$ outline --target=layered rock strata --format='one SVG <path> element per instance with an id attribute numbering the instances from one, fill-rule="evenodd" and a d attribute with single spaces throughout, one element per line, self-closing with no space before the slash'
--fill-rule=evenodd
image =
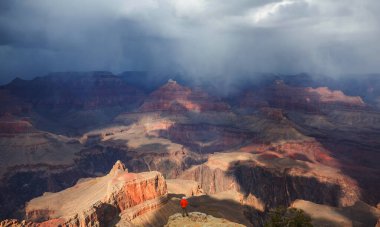
<path id="1" fill-rule="evenodd" d="M 168 138 L 174 142 L 184 145 L 199 153 L 210 153 L 215 151 L 219 151 L 224 149 L 228 149 L 239 146 L 244 143 L 252 137 L 247 131 L 231 128 L 212 125 L 200 124 L 176 124 L 165 130 L 160 130 L 159 135 L 164 138 Z"/>
<path id="2" fill-rule="evenodd" d="M 73 187 L 57 193 L 46 193 L 42 196 L 34 199 L 27 203 L 26 210 L 26 214 L 27 220 L 39 223 L 42 225 L 53 220 L 58 223 L 65 226 L 107 226 L 113 223 L 120 213 L 127 214 L 132 219 L 137 216 L 160 206 L 166 202 L 167 190 L 166 183 L 161 173 L 157 172 L 129 173 L 123 164 L 118 160 L 108 175 L 98 178 L 82 180 Z"/>
<path id="3" fill-rule="evenodd" d="M 176 82 L 170 79 L 169 82 L 161 87 L 155 91 L 145 100 L 143 104 L 138 110 L 145 112 L 158 111 L 181 112 L 192 111 L 198 112 L 205 111 L 225 111 L 229 110 L 229 106 L 226 104 L 202 91 L 199 89 L 191 89 L 180 85 Z"/>
<path id="4" fill-rule="evenodd" d="M 17 78 L 7 85 L 2 87 L 7 92 L 27 103 L 31 104 L 35 109 L 52 110 L 63 110 L 74 109 L 78 110 L 99 109 L 107 107 L 112 107 L 119 106 L 124 107 L 131 104 L 139 103 L 144 97 L 144 93 L 140 90 L 131 86 L 120 77 L 108 72 L 73 72 L 51 73 L 45 76 L 36 78 L 32 80 L 24 80 Z"/>
<path id="5" fill-rule="evenodd" d="M 241 107 L 246 108 L 275 107 L 290 110 L 299 110 L 309 112 L 318 112 L 326 108 L 350 109 L 357 108 L 361 109 L 367 106 L 360 96 L 349 96 L 338 90 L 332 90 L 327 87 L 319 87 L 315 88 L 309 87 L 295 87 L 287 85 L 281 80 L 276 80 L 272 85 L 267 87 L 264 89 L 254 92 L 247 92 L 245 96 L 241 101 Z"/>
<path id="6" fill-rule="evenodd" d="M 186 197 L 203 195 L 204 194 L 203 190 L 198 182 L 190 180 L 174 179 L 168 179 L 167 181 L 166 179 L 168 189 L 168 193 L 178 194 L 186 196 Z"/>
<path id="7" fill-rule="evenodd" d="M 360 191 L 353 181 L 347 177 L 339 173 L 339 170 L 318 164 L 295 160 L 285 157 L 274 157 L 262 159 L 263 154 L 237 153 L 217 153 L 210 156 L 208 162 L 198 166 L 193 167 L 183 173 L 179 178 L 198 181 L 205 193 L 212 194 L 230 190 L 240 191 L 246 197 L 253 196 L 257 199 L 259 203 L 264 205 L 265 209 L 281 205 L 288 206 L 296 199 L 303 199 L 322 204 L 326 204 L 334 206 L 346 206 L 353 205 L 360 197 Z"/>

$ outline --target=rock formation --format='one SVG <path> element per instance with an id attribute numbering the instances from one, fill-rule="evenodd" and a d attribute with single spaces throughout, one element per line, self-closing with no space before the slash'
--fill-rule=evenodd
<path id="1" fill-rule="evenodd" d="M 198 182 L 190 180 L 174 179 L 168 179 L 166 180 L 168 189 L 168 193 L 172 193 L 179 194 L 183 195 L 187 197 L 203 195 L 204 194 L 203 190 L 199 184 Z"/>
<path id="2" fill-rule="evenodd" d="M 137 216 L 154 209 L 160 206 L 166 202 L 167 190 L 165 181 L 162 175 L 158 172 L 130 173 L 125 169 L 124 165 L 118 160 L 107 176 L 84 180 L 78 183 L 73 187 L 57 193 L 46 193 L 41 197 L 36 198 L 27 203 L 26 209 L 26 214 L 27 220 L 40 223 L 52 222 L 52 220 L 62 225 L 75 226 L 106 226 L 114 222 L 120 212 L 124 217 L 127 216 L 131 220 Z"/>
<path id="3" fill-rule="evenodd" d="M 325 108 L 335 108 L 342 109 L 363 108 L 367 106 L 359 96 L 354 97 L 345 95 L 342 91 L 332 90 L 326 87 L 311 88 L 297 87 L 290 86 L 286 84 L 281 80 L 277 80 L 270 86 L 255 92 L 247 92 L 240 105 L 245 108 L 257 108 L 269 106 L 289 110 L 299 110 L 309 112 L 319 112 Z"/>
<path id="4" fill-rule="evenodd" d="M 42 77 L 38 77 L 29 81 L 28 80 L 16 79 L 4 87 L 7 90 L 14 96 L 24 101 L 33 105 L 33 108 L 54 110 L 55 109 L 65 110 L 76 109 L 100 109 L 106 107 L 124 106 L 139 102 L 144 97 L 144 93 L 140 90 L 129 85 L 120 77 L 116 76 L 109 72 L 99 72 L 77 73 L 64 72 L 60 73 L 52 73 Z"/>
<path id="5" fill-rule="evenodd" d="M 193 111 L 197 112 L 204 111 L 229 111 L 229 106 L 204 92 L 199 89 L 192 90 L 186 87 L 180 85 L 176 82 L 171 80 L 167 83 L 154 92 L 145 100 L 143 104 L 138 110 L 146 112 L 153 111 L 163 111 L 176 112 Z"/>
<path id="6" fill-rule="evenodd" d="M 159 135 L 164 138 L 169 138 L 174 142 L 187 146 L 200 153 L 208 153 L 225 149 L 228 149 L 239 146 L 249 139 L 250 134 L 243 130 L 240 130 L 235 128 L 223 127 L 213 125 L 197 124 L 180 124 L 178 123 L 165 130 L 160 130 Z"/>
<path id="7" fill-rule="evenodd" d="M 171 81 L 151 93 L 148 97 L 144 95 L 160 85 L 150 86 L 149 90 L 142 91 L 126 79 L 106 72 L 58 73 L 28 81 L 19 79 L 0 87 L 0 207 L 0 218 L 15 218 L 26 202 L 47 192 L 59 192 L 45 195 L 31 202 L 27 209 L 32 220 L 55 226 L 61 223 L 70 223 L 75 226 L 81 223 L 111 223 L 116 214 L 120 219 L 118 225 L 163 226 L 170 215 L 178 212 L 178 199 L 182 195 L 191 196 L 191 211 L 199 211 L 221 218 L 248 225 L 256 219 L 262 221 L 268 208 L 283 205 L 287 206 L 300 199 L 321 205 L 341 209 L 353 206 L 360 200 L 374 207 L 380 200 L 379 136 L 380 132 L 380 114 L 373 104 L 379 95 L 377 91 L 370 96 L 362 96 L 363 92 L 345 88 L 337 83 L 314 83 L 308 79 L 274 76 L 278 80 L 273 84 L 267 80 L 260 84 L 247 84 L 248 92 L 246 96 L 216 97 L 196 88 L 191 89 Z M 79 205 L 58 206 L 60 198 L 67 201 L 68 192 L 83 189 L 86 184 L 90 190 L 104 184 L 99 194 L 87 193 L 91 197 L 81 196 L 81 201 L 73 198 Z M 169 201 L 165 203 L 160 198 L 166 199 L 153 183 L 156 175 L 125 173 L 126 168 L 133 172 L 159 171 L 168 181 Z M 368 95 L 367 89 L 376 90 L 376 83 L 362 86 Z M 149 194 L 140 193 L 138 187 L 149 187 Z M 20 221 L 9 220 L 5 223 L 22 225 Z M 109 172 L 116 160 L 121 160 L 125 165 L 119 163 Z M 46 203 L 58 204 L 47 209 Z M 129 184 L 130 180 L 141 186 Z"/>
<path id="8" fill-rule="evenodd" d="M 79 135 L 99 125 L 112 122 L 113 117 L 125 111 L 129 111 L 138 107 L 142 102 L 145 96 L 144 91 L 129 85 L 124 79 L 109 72 L 88 72 L 78 73 L 63 72 L 61 73 L 51 73 L 45 76 L 36 78 L 32 80 L 25 80 L 17 78 L 7 85 L 0 86 L 0 116 L 7 113 L 31 117 L 36 127 L 40 129 L 55 133 L 64 134 Z"/>
<path id="9" fill-rule="evenodd" d="M 302 161 L 295 161 L 286 157 L 278 156 L 262 159 L 263 154 L 235 153 L 218 153 L 210 156 L 207 162 L 201 165 L 193 167 L 183 173 L 179 178 L 197 181 L 206 193 L 212 194 L 230 190 L 235 190 L 241 192 L 246 197 L 253 195 L 261 201 L 266 209 L 282 205 L 288 206 L 296 199 L 303 199 L 333 206 L 348 206 L 353 204 L 359 200 L 360 191 L 352 180 L 340 174 L 338 169 Z"/>
<path id="10" fill-rule="evenodd" d="M 165 227 L 180 227 L 184 226 L 193 227 L 207 226 L 212 227 L 243 227 L 245 226 L 237 223 L 234 223 L 224 219 L 220 218 L 216 218 L 210 215 L 198 212 L 191 212 L 190 214 L 189 212 L 189 217 L 182 217 L 182 215 L 178 213 L 173 215 L 169 217 L 169 220 Z"/>
<path id="11" fill-rule="evenodd" d="M 76 140 L 46 132 L 36 129 L 30 120 L 13 116 L 4 116 L 0 118 L 0 142 L 1 146 L 0 171 L 0 198 L 2 202 L 0 205 L 0 218 L 3 214 L 6 216 L 28 200 L 41 194 L 45 191 L 55 191 L 71 185 L 66 185 L 66 183 L 70 184 L 75 177 L 83 177 L 87 175 L 71 168 L 74 164 L 77 157 L 75 154 L 84 147 Z M 56 175 L 55 179 L 50 177 Z M 66 175 L 61 174 L 66 171 Z"/>

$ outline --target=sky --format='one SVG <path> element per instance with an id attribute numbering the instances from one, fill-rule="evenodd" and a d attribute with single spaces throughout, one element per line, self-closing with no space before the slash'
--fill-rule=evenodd
<path id="1" fill-rule="evenodd" d="M 105 70 L 117 73 L 129 70 L 168 72 L 177 72 L 195 79 L 203 78 L 233 80 L 259 72 L 289 74 L 305 72 L 312 74 L 337 75 L 345 74 L 380 73 L 380 1 L 376 0 L 235 0 L 231 1 L 211 0 L 67 0 L 63 1 L 51 0 L 0 0 L 0 83 L 8 82 L 16 77 L 29 78 L 55 71 L 82 71 Z"/>

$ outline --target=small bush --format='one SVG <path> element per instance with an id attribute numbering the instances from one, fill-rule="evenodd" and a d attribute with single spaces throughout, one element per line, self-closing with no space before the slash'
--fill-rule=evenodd
<path id="1" fill-rule="evenodd" d="M 264 226 L 267 227 L 310 227 L 314 226 L 311 223 L 311 218 L 301 210 L 295 208 L 277 207 L 277 208 L 270 210 L 269 214 Z"/>

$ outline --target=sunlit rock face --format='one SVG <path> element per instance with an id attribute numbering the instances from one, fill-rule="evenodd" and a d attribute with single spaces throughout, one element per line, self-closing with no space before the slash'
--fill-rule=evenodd
<path id="1" fill-rule="evenodd" d="M 190 214 L 189 212 L 189 217 L 182 217 L 182 215 L 178 213 L 173 215 L 169 217 L 169 220 L 165 227 L 179 227 L 184 226 L 193 227 L 202 226 L 219 227 L 217 226 L 224 227 L 241 227 L 245 226 L 237 223 L 234 223 L 224 219 L 220 218 L 216 218 L 210 215 L 198 212 L 191 212 Z"/>
<path id="2" fill-rule="evenodd" d="M 79 182 L 75 186 L 57 193 L 47 193 L 40 197 L 34 199 L 27 203 L 26 210 L 26 216 L 29 221 L 38 222 L 45 224 L 51 223 L 53 221 L 58 222 L 62 225 L 75 226 L 105 226 L 113 222 L 116 217 L 121 213 L 128 216 L 132 219 L 139 215 L 152 210 L 166 202 L 167 190 L 166 183 L 162 175 L 158 172 L 131 173 L 126 170 L 124 164 L 119 161 L 117 161 L 107 176 L 91 179 L 85 179 Z"/>
<path id="3" fill-rule="evenodd" d="M 247 196 L 252 195 L 258 198 L 264 203 L 266 208 L 276 207 L 281 205 L 288 206 L 296 199 L 304 199 L 318 203 L 336 206 L 347 206 L 352 205 L 360 199 L 360 190 L 352 179 L 340 174 L 338 169 L 329 167 L 316 162 L 303 161 L 290 159 L 282 154 L 276 154 L 271 151 L 267 151 L 259 154 L 241 153 L 221 153 L 210 156 L 208 162 L 198 166 L 195 166 L 183 173 L 179 178 L 197 181 L 206 193 L 213 194 L 230 190 L 236 190 L 241 192 Z"/>
<path id="4" fill-rule="evenodd" d="M 170 80 L 169 82 L 161 87 L 157 90 L 150 94 L 148 98 L 144 101 L 143 105 L 138 110 L 146 112 L 151 111 L 162 111 L 177 112 L 192 111 L 196 112 L 209 111 L 229 111 L 229 106 L 213 97 L 210 96 L 206 93 L 199 89 L 192 89 L 179 85 L 176 81 Z"/>
<path id="5" fill-rule="evenodd" d="M 287 85 L 281 80 L 277 80 L 271 85 L 255 92 L 251 91 L 247 92 L 241 102 L 241 107 L 246 108 L 275 107 L 290 110 L 299 110 L 309 112 L 319 112 L 326 108 L 349 109 L 359 108 L 361 109 L 366 107 L 366 105 L 360 96 L 349 96 L 338 90 L 332 90 L 327 87 L 319 87 L 315 88 L 307 87 L 296 87 Z"/>

